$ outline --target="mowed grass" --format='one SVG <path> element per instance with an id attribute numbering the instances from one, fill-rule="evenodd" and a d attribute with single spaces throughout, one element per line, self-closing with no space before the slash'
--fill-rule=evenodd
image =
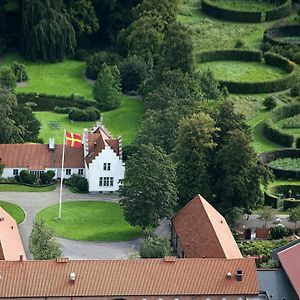
<path id="1" fill-rule="evenodd" d="M 103 241 L 103 242 L 132 240 L 138 238 L 141 233 L 141 227 L 131 227 L 124 219 L 122 209 L 118 203 L 86 201 L 78 202 L 66 202 L 62 204 L 62 219 L 58 222 L 58 205 L 51 206 L 41 211 L 37 214 L 37 219 L 44 219 L 47 225 L 55 231 L 56 235 L 65 238 L 77 240 L 92 241 Z"/>
<path id="2" fill-rule="evenodd" d="M 92 88 L 83 77 L 83 74 L 86 66 L 86 62 L 67 59 L 62 62 L 55 63 L 39 62 L 35 62 L 29 61 L 17 54 L 8 54 L 4 56 L 3 66 L 4 65 L 10 66 L 15 61 L 26 64 L 25 65 L 29 76 L 28 85 L 23 87 L 19 87 L 15 90 L 18 92 L 33 92 L 67 96 L 73 94 L 78 94 L 88 98 L 92 98 Z"/>
<path id="3" fill-rule="evenodd" d="M 51 185 L 43 187 L 35 187 L 23 185 L 15 184 L 0 184 L 0 192 L 8 192 L 6 191 L 13 192 L 48 192 L 54 190 L 56 187 L 56 185 Z"/>
<path id="4" fill-rule="evenodd" d="M 212 61 L 199 64 L 199 70 L 204 70 L 211 69 L 213 72 L 217 80 L 222 80 L 238 82 L 262 82 L 270 80 L 275 80 L 281 78 L 288 73 L 284 70 L 279 68 L 256 62 L 230 61 Z"/>
<path id="5" fill-rule="evenodd" d="M 277 6 L 273 3 L 270 3 L 261 1 L 253 0 L 213 0 L 212 2 L 216 5 L 223 8 L 231 9 L 241 11 L 265 11 L 273 8 Z"/>
<path id="6" fill-rule="evenodd" d="M 116 138 L 119 133 L 122 137 L 124 146 L 132 143 L 137 133 L 141 117 L 144 111 L 144 106 L 141 100 L 129 97 L 123 97 L 119 108 L 108 112 L 104 112 L 104 125 Z M 35 112 L 35 114 L 41 123 L 40 137 L 44 139 L 45 143 L 47 143 L 50 137 L 54 137 L 57 144 L 63 143 L 63 135 L 64 129 L 76 133 L 82 134 L 84 128 L 90 128 L 95 125 L 95 121 L 89 122 L 71 122 L 66 114 L 60 114 L 52 112 Z M 53 129 L 49 124 L 50 121 L 58 121 L 62 128 Z"/>
<path id="7" fill-rule="evenodd" d="M 282 169 L 287 170 L 299 171 L 300 169 L 300 158 L 279 158 L 277 159 L 272 161 L 268 163 L 268 166 Z"/>
<path id="8" fill-rule="evenodd" d="M 14 204 L 4 201 L 0 201 L 0 207 L 1 207 L 8 213 L 16 220 L 17 224 L 19 224 L 23 222 L 25 218 L 25 214 L 24 210 L 20 207 Z"/>

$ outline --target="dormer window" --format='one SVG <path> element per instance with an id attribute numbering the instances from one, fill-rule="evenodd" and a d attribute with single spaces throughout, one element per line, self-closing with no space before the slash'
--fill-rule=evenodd
<path id="1" fill-rule="evenodd" d="M 109 163 L 104 163 L 103 166 L 103 170 L 106 171 L 110 171 L 111 167 L 111 164 Z"/>

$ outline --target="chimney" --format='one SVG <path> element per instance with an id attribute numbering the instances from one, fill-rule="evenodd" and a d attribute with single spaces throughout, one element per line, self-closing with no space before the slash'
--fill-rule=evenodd
<path id="1" fill-rule="evenodd" d="M 49 150 L 55 150 L 55 139 L 53 138 L 49 138 Z"/>
<path id="2" fill-rule="evenodd" d="M 231 279 L 232 277 L 232 273 L 231 272 L 227 272 L 226 277 L 227 279 Z"/>
<path id="3" fill-rule="evenodd" d="M 238 269 L 236 275 L 236 280 L 238 281 L 242 281 L 243 275 L 243 271 L 240 269 Z"/>
<path id="4" fill-rule="evenodd" d="M 71 283 L 75 283 L 76 277 L 76 273 L 75 272 L 71 272 L 69 275 L 69 280 Z"/>
<path id="5" fill-rule="evenodd" d="M 22 262 L 23 262 L 23 255 L 20 255 L 19 257 L 19 261 Z"/>

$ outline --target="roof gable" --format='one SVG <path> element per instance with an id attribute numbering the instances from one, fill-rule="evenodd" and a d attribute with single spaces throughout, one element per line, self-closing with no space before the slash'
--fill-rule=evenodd
<path id="1" fill-rule="evenodd" d="M 220 258 L 241 258 L 242 256 L 235 241 L 224 217 L 200 195 L 197 195 L 178 212 L 174 216 L 172 219 L 173 226 L 177 234 L 186 257 L 197 257 Z"/>

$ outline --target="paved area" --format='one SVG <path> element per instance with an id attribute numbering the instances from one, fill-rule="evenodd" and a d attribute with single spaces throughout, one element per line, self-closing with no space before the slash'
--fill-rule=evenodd
<path id="1" fill-rule="evenodd" d="M 132 241 L 120 242 L 104 243 L 76 241 L 59 238 L 57 239 L 62 246 L 64 256 L 75 259 L 115 259 L 124 258 L 139 250 L 142 240 L 143 239 L 137 239 Z M 59 187 L 50 192 L 0 192 L 0 199 L 2 200 L 11 202 L 18 205 L 23 208 L 26 213 L 26 219 L 19 227 L 20 232 L 27 258 L 33 258 L 29 251 L 29 236 L 31 232 L 35 215 L 42 209 L 58 203 L 59 199 Z M 62 201 L 76 201 L 85 200 L 102 201 L 119 202 L 119 196 L 111 194 L 78 194 L 70 192 L 70 191 L 64 187 Z M 163 221 L 157 230 L 157 234 L 161 236 L 168 236 L 169 232 L 169 226 L 167 221 Z"/>

